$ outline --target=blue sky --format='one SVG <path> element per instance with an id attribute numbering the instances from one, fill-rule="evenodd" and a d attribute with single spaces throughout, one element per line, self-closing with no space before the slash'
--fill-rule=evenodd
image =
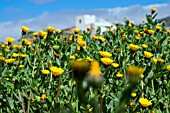
<path id="1" fill-rule="evenodd" d="M 75 26 L 75 20 L 77 16 L 88 14 L 89 15 L 95 15 L 97 19 L 103 19 L 107 20 L 111 23 L 123 23 L 123 17 L 125 16 L 130 20 L 134 20 L 136 24 L 141 23 L 141 19 L 145 19 L 145 15 L 149 13 L 150 13 L 150 8 L 154 7 L 158 9 L 158 13 L 157 17 L 159 18 L 163 18 L 169 16 L 170 16 L 170 0 L 0 0 L 0 36 L 0 41 L 4 41 L 7 36 L 13 37 L 17 39 L 19 39 L 21 35 L 21 26 L 25 25 L 25 26 L 29 27 L 32 31 L 37 31 L 43 29 L 44 29 L 49 25 L 54 27 L 58 29 L 63 29 L 68 27 Z"/>
<path id="2" fill-rule="evenodd" d="M 134 5 L 139 5 L 143 6 L 151 4 L 170 3 L 170 0 L 1 0 L 0 9 L 0 16 L 1 14 L 0 22 L 15 20 L 18 20 L 32 18 L 37 16 L 46 11 L 53 13 L 54 12 L 64 10 L 87 10 L 96 9 L 107 8 L 122 7 L 126 7 Z"/>

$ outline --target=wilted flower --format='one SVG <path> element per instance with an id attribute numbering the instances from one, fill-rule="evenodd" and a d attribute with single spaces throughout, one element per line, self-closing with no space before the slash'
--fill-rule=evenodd
<path id="1" fill-rule="evenodd" d="M 147 100 L 149 99 L 144 98 L 140 98 L 139 100 L 140 104 L 144 107 L 148 107 L 148 106 L 152 105 L 151 101 Z"/>
<path id="2" fill-rule="evenodd" d="M 144 54 L 146 58 L 150 58 L 154 55 L 153 54 L 147 51 L 144 51 Z"/>

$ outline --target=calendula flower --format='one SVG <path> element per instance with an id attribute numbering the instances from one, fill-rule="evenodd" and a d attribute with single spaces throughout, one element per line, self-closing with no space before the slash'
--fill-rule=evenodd
<path id="1" fill-rule="evenodd" d="M 135 104 L 136 103 L 132 101 L 131 103 L 130 101 L 130 105 L 132 108 Z"/>
<path id="2" fill-rule="evenodd" d="M 154 35 L 154 30 L 147 30 L 148 34 L 152 35 L 153 33 Z"/>
<path id="3" fill-rule="evenodd" d="M 151 8 L 151 10 L 152 14 L 158 11 L 157 8 Z"/>
<path id="4" fill-rule="evenodd" d="M 123 74 L 120 74 L 119 72 L 115 75 L 119 78 L 123 77 Z"/>
<path id="5" fill-rule="evenodd" d="M 145 98 L 140 98 L 139 100 L 140 104 L 144 107 L 148 107 L 148 106 L 152 105 L 151 101 Z"/>
<path id="6" fill-rule="evenodd" d="M 77 33 L 80 31 L 78 28 L 74 28 L 74 32 Z"/>
<path id="7" fill-rule="evenodd" d="M 139 45 L 129 44 L 130 49 L 133 51 L 135 51 L 139 49 L 141 47 L 137 46 Z"/>
<path id="8" fill-rule="evenodd" d="M 112 63 L 112 66 L 115 68 L 119 67 L 119 64 L 117 63 Z"/>
<path id="9" fill-rule="evenodd" d="M 101 36 L 99 36 L 98 39 L 103 42 L 106 41 L 104 40 L 106 39 Z"/>
<path id="10" fill-rule="evenodd" d="M 12 56 L 13 57 L 15 58 L 19 56 L 19 54 L 15 53 L 13 53 Z"/>
<path id="11" fill-rule="evenodd" d="M 94 36 L 93 39 L 97 39 L 95 40 L 99 39 L 99 36 Z"/>
<path id="12" fill-rule="evenodd" d="M 46 94 L 42 94 L 41 99 L 41 100 L 45 100 L 47 98 Z"/>
<path id="13" fill-rule="evenodd" d="M 134 34 L 138 34 L 140 32 L 138 30 L 134 30 Z"/>
<path id="14" fill-rule="evenodd" d="M 41 39 L 46 39 L 47 35 L 47 32 L 43 31 L 44 30 L 39 30 L 39 34 Z"/>
<path id="15" fill-rule="evenodd" d="M 112 54 L 108 52 L 100 51 L 99 52 L 102 57 L 103 57 L 107 58 L 112 56 Z"/>
<path id="16" fill-rule="evenodd" d="M 31 42 L 30 41 L 26 39 L 22 39 L 22 40 L 24 43 L 24 44 L 29 46 L 30 44 L 31 46 Z"/>
<path id="17" fill-rule="evenodd" d="M 169 64 L 166 68 L 166 69 L 170 71 L 170 66 Z"/>
<path id="18" fill-rule="evenodd" d="M 4 57 L 0 56 L 0 61 L 4 61 L 6 59 Z"/>
<path id="19" fill-rule="evenodd" d="M 170 36 L 170 30 L 167 30 L 167 32 Z"/>
<path id="20" fill-rule="evenodd" d="M 156 25 L 155 28 L 158 32 L 159 31 L 163 28 L 160 26 Z"/>
<path id="21" fill-rule="evenodd" d="M 46 29 L 48 32 L 53 32 L 55 28 L 51 26 L 47 26 Z"/>
<path id="22" fill-rule="evenodd" d="M 155 44 L 157 47 L 159 43 L 158 42 L 157 40 L 155 43 Z"/>
<path id="23" fill-rule="evenodd" d="M 75 60 L 77 58 L 74 56 L 70 56 L 71 61 L 72 60 Z"/>
<path id="24" fill-rule="evenodd" d="M 158 61 L 157 58 L 153 58 L 153 61 L 156 65 Z"/>
<path id="25" fill-rule="evenodd" d="M 8 64 L 13 64 L 15 60 L 16 59 L 10 58 L 12 59 L 7 59 L 4 61 Z"/>
<path id="26" fill-rule="evenodd" d="M 19 65 L 19 68 L 24 68 L 24 65 Z"/>
<path id="27" fill-rule="evenodd" d="M 111 65 L 113 62 L 113 60 L 109 58 L 101 58 L 102 63 L 107 66 Z"/>
<path id="28" fill-rule="evenodd" d="M 144 68 L 138 67 L 131 65 L 130 65 L 127 67 L 128 75 L 133 76 L 139 77 L 140 79 L 140 75 L 143 74 L 144 70 Z"/>
<path id="29" fill-rule="evenodd" d="M 21 53 L 19 54 L 20 58 L 25 58 L 26 56 L 26 54 L 23 54 Z"/>
<path id="30" fill-rule="evenodd" d="M 41 72 L 45 75 L 47 75 L 51 72 L 48 70 L 41 70 Z"/>
<path id="31" fill-rule="evenodd" d="M 14 44 L 13 47 L 14 48 L 16 49 L 20 46 L 18 44 Z"/>
<path id="32" fill-rule="evenodd" d="M 82 47 L 83 46 L 84 46 L 86 42 L 84 41 L 78 41 L 78 45 Z"/>
<path id="33" fill-rule="evenodd" d="M 87 31 L 90 31 L 91 29 L 91 27 L 89 25 L 87 28 Z"/>
<path id="34" fill-rule="evenodd" d="M 148 45 L 144 44 L 142 44 L 142 47 L 146 49 L 147 47 L 148 49 Z"/>
<path id="35" fill-rule="evenodd" d="M 64 71 L 62 68 L 58 68 L 54 66 L 50 67 L 50 69 L 54 77 L 56 77 L 62 74 Z"/>
<path id="36" fill-rule="evenodd" d="M 60 35 L 61 31 L 60 29 L 56 29 L 55 31 L 58 35 L 59 33 Z"/>
<path id="37" fill-rule="evenodd" d="M 136 40 L 140 40 L 140 36 L 136 36 Z"/>
<path id="38" fill-rule="evenodd" d="M 160 63 L 164 63 L 164 59 L 160 58 L 157 58 L 157 61 Z"/>
<path id="39" fill-rule="evenodd" d="M 10 37 L 6 37 L 6 41 L 10 44 L 15 41 L 15 39 Z"/>
<path id="40" fill-rule="evenodd" d="M 37 34 L 39 33 L 35 32 L 34 31 L 33 36 L 37 37 L 39 35 Z"/>
<path id="41" fill-rule="evenodd" d="M 27 32 L 31 29 L 25 26 L 21 26 L 22 32 L 26 33 Z"/>
<path id="42" fill-rule="evenodd" d="M 144 51 L 144 54 L 146 58 L 150 58 L 154 55 L 153 54 L 147 51 Z"/>
<path id="43" fill-rule="evenodd" d="M 88 57 L 86 59 L 87 61 L 92 62 L 94 60 L 92 58 Z"/>
<path id="44" fill-rule="evenodd" d="M 71 43 L 73 40 L 73 35 L 70 35 L 69 40 Z"/>
<path id="45" fill-rule="evenodd" d="M 2 56 L 2 53 L 0 51 L 0 56 Z"/>
<path id="46" fill-rule="evenodd" d="M 93 61 L 91 66 L 90 75 L 90 76 L 95 78 L 96 77 L 100 77 L 100 69 L 99 62 L 97 61 Z"/>
<path id="47" fill-rule="evenodd" d="M 80 46 L 77 46 L 77 51 L 80 51 Z"/>
<path id="48" fill-rule="evenodd" d="M 131 93 L 131 97 L 136 97 L 137 94 L 135 93 Z"/>

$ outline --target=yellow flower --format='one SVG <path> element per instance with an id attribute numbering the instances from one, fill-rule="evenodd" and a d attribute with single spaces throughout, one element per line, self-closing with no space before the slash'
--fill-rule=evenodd
<path id="1" fill-rule="evenodd" d="M 80 46 L 77 46 L 77 50 L 80 51 Z"/>
<path id="2" fill-rule="evenodd" d="M 51 26 L 47 26 L 46 29 L 48 32 L 53 32 L 55 28 Z"/>
<path id="3" fill-rule="evenodd" d="M 78 28 L 74 28 L 74 32 L 77 33 L 80 31 Z"/>
<path id="4" fill-rule="evenodd" d="M 135 51 L 139 49 L 141 47 L 137 46 L 139 45 L 129 44 L 130 49 L 133 51 Z"/>
<path id="5" fill-rule="evenodd" d="M 170 36 L 170 30 L 167 30 L 167 32 Z"/>
<path id="6" fill-rule="evenodd" d="M 156 40 L 155 45 L 158 46 L 158 41 L 157 42 Z"/>
<path id="7" fill-rule="evenodd" d="M 14 49 L 15 47 L 15 49 L 19 47 L 19 45 L 18 44 L 14 44 L 13 47 Z"/>
<path id="8" fill-rule="evenodd" d="M 152 35 L 153 33 L 154 35 L 154 30 L 147 30 L 148 34 Z"/>
<path id="9" fill-rule="evenodd" d="M 13 59 L 7 59 L 4 61 L 8 64 L 13 64 L 15 60 L 16 59 L 11 58 Z"/>
<path id="10" fill-rule="evenodd" d="M 15 40 L 15 39 L 10 37 L 6 37 L 6 41 L 10 43 L 14 42 Z"/>
<path id="11" fill-rule="evenodd" d="M 140 98 L 139 100 L 140 104 L 144 107 L 148 107 L 148 106 L 152 105 L 151 101 L 147 100 L 149 99 L 144 98 Z"/>
<path id="12" fill-rule="evenodd" d="M 109 58 L 101 58 L 102 63 L 107 66 L 111 65 L 113 62 L 113 60 Z"/>
<path id="13" fill-rule="evenodd" d="M 24 68 L 24 65 L 19 65 L 19 68 Z"/>
<path id="14" fill-rule="evenodd" d="M 144 44 L 142 44 L 142 47 L 146 49 L 147 47 L 148 49 L 148 45 Z"/>
<path id="15" fill-rule="evenodd" d="M 100 69 L 99 62 L 97 61 L 93 61 L 91 66 L 90 75 L 92 77 L 100 77 Z"/>
<path id="16" fill-rule="evenodd" d="M 161 63 L 164 63 L 164 59 L 158 58 L 157 57 L 157 61 Z"/>
<path id="17" fill-rule="evenodd" d="M 101 36 L 99 36 L 98 39 L 103 42 L 106 41 L 104 40 L 106 39 Z"/>
<path id="18" fill-rule="evenodd" d="M 69 40 L 71 43 L 73 39 L 73 35 L 70 35 Z"/>
<path id="19" fill-rule="evenodd" d="M 42 94 L 41 99 L 44 100 L 47 98 L 46 94 Z"/>
<path id="20" fill-rule="evenodd" d="M 136 97 L 137 94 L 135 93 L 131 93 L 131 97 Z"/>
<path id="21" fill-rule="evenodd" d="M 170 71 L 170 66 L 169 64 L 166 68 L 166 69 Z"/>
<path id="22" fill-rule="evenodd" d="M 72 60 L 75 60 L 77 58 L 74 56 L 70 56 L 71 61 Z"/>
<path id="23" fill-rule="evenodd" d="M 89 27 L 88 25 L 87 30 L 90 31 L 91 29 L 90 25 Z"/>
<path id="24" fill-rule="evenodd" d="M 158 11 L 157 8 L 151 8 L 152 13 L 153 15 L 153 13 Z"/>
<path id="25" fill-rule="evenodd" d="M 115 68 L 119 67 L 119 64 L 117 63 L 112 63 L 112 66 Z"/>
<path id="26" fill-rule="evenodd" d="M 78 45 L 82 47 L 83 46 L 85 45 L 85 41 L 78 41 Z"/>
<path id="27" fill-rule="evenodd" d="M 39 33 L 35 32 L 34 31 L 33 36 L 37 36 L 38 34 Z"/>
<path id="28" fill-rule="evenodd" d="M 134 34 L 138 34 L 140 32 L 138 30 L 134 30 Z"/>
<path id="29" fill-rule="evenodd" d="M 92 58 L 88 57 L 86 59 L 87 61 L 92 62 L 94 60 Z"/>
<path id="30" fill-rule="evenodd" d="M 155 29 L 159 31 L 163 28 L 160 26 L 156 25 L 155 28 Z"/>
<path id="31" fill-rule="evenodd" d="M 102 57 L 103 57 L 107 58 L 112 56 L 112 54 L 108 52 L 100 51 L 99 52 Z"/>
<path id="32" fill-rule="evenodd" d="M 19 56 L 19 54 L 15 53 L 13 53 L 12 56 L 13 57 L 15 58 Z"/>
<path id="33" fill-rule="evenodd" d="M 97 40 L 98 38 L 99 40 L 99 36 L 94 36 L 93 38 Z"/>
<path id="34" fill-rule="evenodd" d="M 64 71 L 62 68 L 58 68 L 54 66 L 50 67 L 50 69 L 54 77 L 56 77 L 62 74 Z"/>
<path id="35" fill-rule="evenodd" d="M 6 59 L 4 57 L 0 56 L 0 61 L 4 61 Z"/>
<path id="36" fill-rule="evenodd" d="M 123 77 L 123 74 L 120 74 L 119 72 L 115 75 L 119 78 Z"/>
<path id="37" fill-rule="evenodd" d="M 0 56 L 2 56 L 2 53 L 0 51 Z"/>
<path id="38" fill-rule="evenodd" d="M 154 55 L 153 54 L 147 51 L 144 51 L 144 54 L 146 58 L 150 58 Z"/>
<path id="39" fill-rule="evenodd" d="M 47 35 L 47 32 L 43 31 L 44 30 L 39 30 L 39 34 L 41 39 L 46 39 Z"/>
<path id="40" fill-rule="evenodd" d="M 56 29 L 55 31 L 58 35 L 59 33 L 60 35 L 61 31 L 60 29 Z"/>
<path id="41" fill-rule="evenodd" d="M 136 36 L 136 40 L 140 40 L 140 36 Z"/>
<path id="42" fill-rule="evenodd" d="M 26 56 L 26 54 L 23 54 L 21 53 L 19 54 L 20 58 L 25 58 Z"/>
<path id="43" fill-rule="evenodd" d="M 41 70 L 42 73 L 46 75 L 47 75 L 51 72 L 48 70 Z"/>
<path id="44" fill-rule="evenodd" d="M 31 46 L 31 42 L 30 41 L 26 39 L 22 39 L 22 40 L 24 43 L 24 44 L 29 46 L 30 44 Z"/>
<path id="45" fill-rule="evenodd" d="M 144 70 L 144 68 L 138 67 L 131 65 L 130 64 L 127 68 L 128 74 L 131 76 L 135 76 L 140 78 L 141 74 L 143 74 Z"/>
<path id="46" fill-rule="evenodd" d="M 23 26 L 21 27 L 22 31 L 22 32 L 26 33 L 27 32 L 31 29 L 25 26 Z"/>
<path id="47" fill-rule="evenodd" d="M 10 52 L 10 49 L 5 49 L 5 52 Z"/>
<path id="48" fill-rule="evenodd" d="M 130 106 L 133 107 L 135 104 L 135 102 L 130 102 Z"/>
<path id="49" fill-rule="evenodd" d="M 157 58 L 153 58 L 153 61 L 156 65 L 158 61 Z"/>

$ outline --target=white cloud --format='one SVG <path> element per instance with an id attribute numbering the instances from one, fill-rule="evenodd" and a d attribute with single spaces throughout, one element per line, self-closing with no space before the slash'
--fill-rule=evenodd
<path id="1" fill-rule="evenodd" d="M 54 2 L 56 0 L 29 0 L 32 2 L 36 4 L 43 4 L 51 2 Z"/>
<path id="2" fill-rule="evenodd" d="M 8 36 L 15 37 L 13 38 L 19 39 L 19 38 L 21 35 L 21 26 L 24 25 L 30 27 L 31 30 L 36 31 L 41 30 L 39 29 L 44 29 L 49 25 L 56 27 L 54 28 L 62 29 L 70 26 L 74 26 L 75 24 L 75 17 L 79 15 L 90 14 L 96 15 L 97 18 L 102 18 L 106 19 L 111 22 L 123 22 L 123 18 L 125 15 L 128 19 L 136 21 L 134 22 L 137 23 L 141 23 L 141 21 L 144 17 L 145 19 L 146 14 L 150 13 L 150 9 L 151 7 L 155 7 L 158 8 L 158 18 L 162 18 L 165 17 L 170 16 L 170 4 L 158 4 L 154 5 L 144 6 L 136 5 L 128 7 L 121 7 L 106 9 L 85 10 L 64 10 L 57 12 L 52 13 L 48 12 L 45 12 L 38 16 L 34 18 L 23 20 L 14 21 L 8 22 L 4 22 L 0 23 L 0 41 L 5 41 L 5 37 Z"/>

